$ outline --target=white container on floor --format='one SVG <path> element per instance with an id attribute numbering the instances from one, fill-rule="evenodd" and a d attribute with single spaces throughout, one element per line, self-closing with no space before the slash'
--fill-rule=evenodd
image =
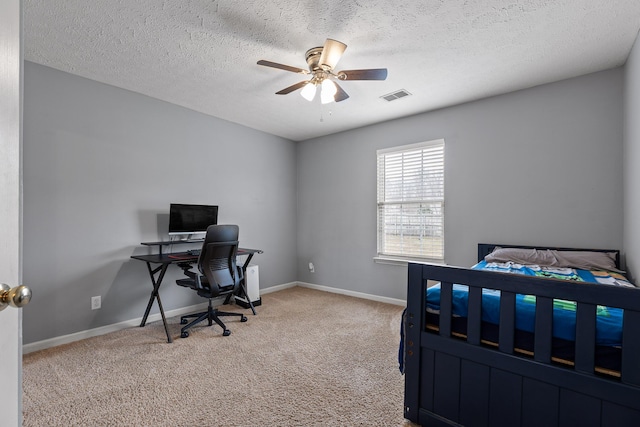
<path id="1" fill-rule="evenodd" d="M 249 265 L 246 270 L 245 277 L 245 281 L 247 288 L 247 292 L 249 299 L 254 306 L 261 306 L 261 300 L 259 292 L 259 270 L 258 265 Z M 249 306 L 248 302 L 246 298 L 241 298 L 236 296 L 236 303 L 243 307 L 248 308 Z"/>

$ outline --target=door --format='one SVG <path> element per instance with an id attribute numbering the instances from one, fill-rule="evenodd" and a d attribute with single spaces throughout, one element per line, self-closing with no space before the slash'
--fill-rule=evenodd
<path id="1" fill-rule="evenodd" d="M 12 287 L 17 286 L 21 277 L 20 267 L 21 207 L 21 176 L 20 172 L 21 134 L 21 91 L 22 69 L 21 34 L 21 11 L 20 0 L 0 0 L 0 7 L 0 283 L 5 283 Z M 0 312 L 0 397 L 2 404 L 0 415 L 0 426 L 20 426 L 22 419 L 21 310 L 9 307 Z"/>

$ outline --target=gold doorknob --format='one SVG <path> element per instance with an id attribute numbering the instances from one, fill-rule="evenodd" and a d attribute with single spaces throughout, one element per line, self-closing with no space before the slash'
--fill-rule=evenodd
<path id="1" fill-rule="evenodd" d="M 4 310 L 8 306 L 16 307 L 17 308 L 22 307 L 28 304 L 31 299 L 32 295 L 32 291 L 26 286 L 22 285 L 12 288 L 8 285 L 3 283 L 0 286 L 0 311 Z"/>

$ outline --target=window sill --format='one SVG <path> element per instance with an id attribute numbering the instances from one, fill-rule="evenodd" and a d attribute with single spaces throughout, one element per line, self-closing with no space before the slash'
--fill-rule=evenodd
<path id="1" fill-rule="evenodd" d="M 411 263 L 415 263 L 437 265 L 446 265 L 444 260 L 432 260 L 421 258 L 391 257 L 393 256 L 382 256 L 378 255 L 373 257 L 375 263 L 391 265 L 405 266 Z"/>

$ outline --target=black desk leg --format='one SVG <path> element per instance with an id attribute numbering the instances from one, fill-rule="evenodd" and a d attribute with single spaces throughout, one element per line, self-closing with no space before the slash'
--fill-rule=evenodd
<path id="1" fill-rule="evenodd" d="M 242 290 L 244 293 L 245 297 L 248 302 L 253 313 L 253 315 L 256 315 L 257 314 L 252 302 L 249 297 L 246 285 L 246 281 L 247 280 L 243 279 L 241 285 Z"/>
<path id="2" fill-rule="evenodd" d="M 144 327 L 150 312 L 154 299 L 157 299 L 160 313 L 161 315 L 168 342 L 172 343 L 173 341 L 169 333 L 165 315 L 158 290 L 161 284 L 169 264 L 164 264 L 154 269 L 151 268 L 151 263 L 147 262 L 147 265 L 150 277 L 153 284 L 153 289 L 141 323 L 139 327 Z M 156 281 L 155 274 L 160 272 L 157 280 Z"/>
<path id="3" fill-rule="evenodd" d="M 242 282 L 240 287 L 252 311 L 253 315 L 257 314 L 252 302 L 249 297 L 246 285 L 246 272 L 248 265 L 249 267 L 250 262 L 254 255 L 254 253 L 249 253 L 246 260 L 242 266 L 243 274 L 245 278 Z M 228 304 L 232 296 L 230 293 L 226 298 L 223 304 Z M 240 294 L 236 294 L 237 296 L 241 296 Z"/>
<path id="4" fill-rule="evenodd" d="M 246 281 L 247 280 L 243 279 L 240 285 L 241 293 L 239 292 L 238 291 L 235 295 L 231 294 L 227 295 L 227 296 L 223 304 L 229 304 L 230 301 L 232 296 L 237 296 L 241 297 L 244 296 L 248 302 L 253 313 L 253 316 L 257 314 L 252 302 L 248 296 L 248 292 L 246 286 Z M 247 275 L 246 274 L 246 271 L 243 267 L 243 274 Z"/>
<path id="5" fill-rule="evenodd" d="M 253 313 L 253 315 L 256 315 L 256 311 L 254 307 L 252 302 L 249 297 L 248 292 L 246 285 L 246 272 L 248 265 L 249 267 L 250 262 L 254 255 L 254 253 L 250 253 L 242 267 L 243 271 L 244 278 L 241 285 L 247 301 L 248 302 Z"/>

